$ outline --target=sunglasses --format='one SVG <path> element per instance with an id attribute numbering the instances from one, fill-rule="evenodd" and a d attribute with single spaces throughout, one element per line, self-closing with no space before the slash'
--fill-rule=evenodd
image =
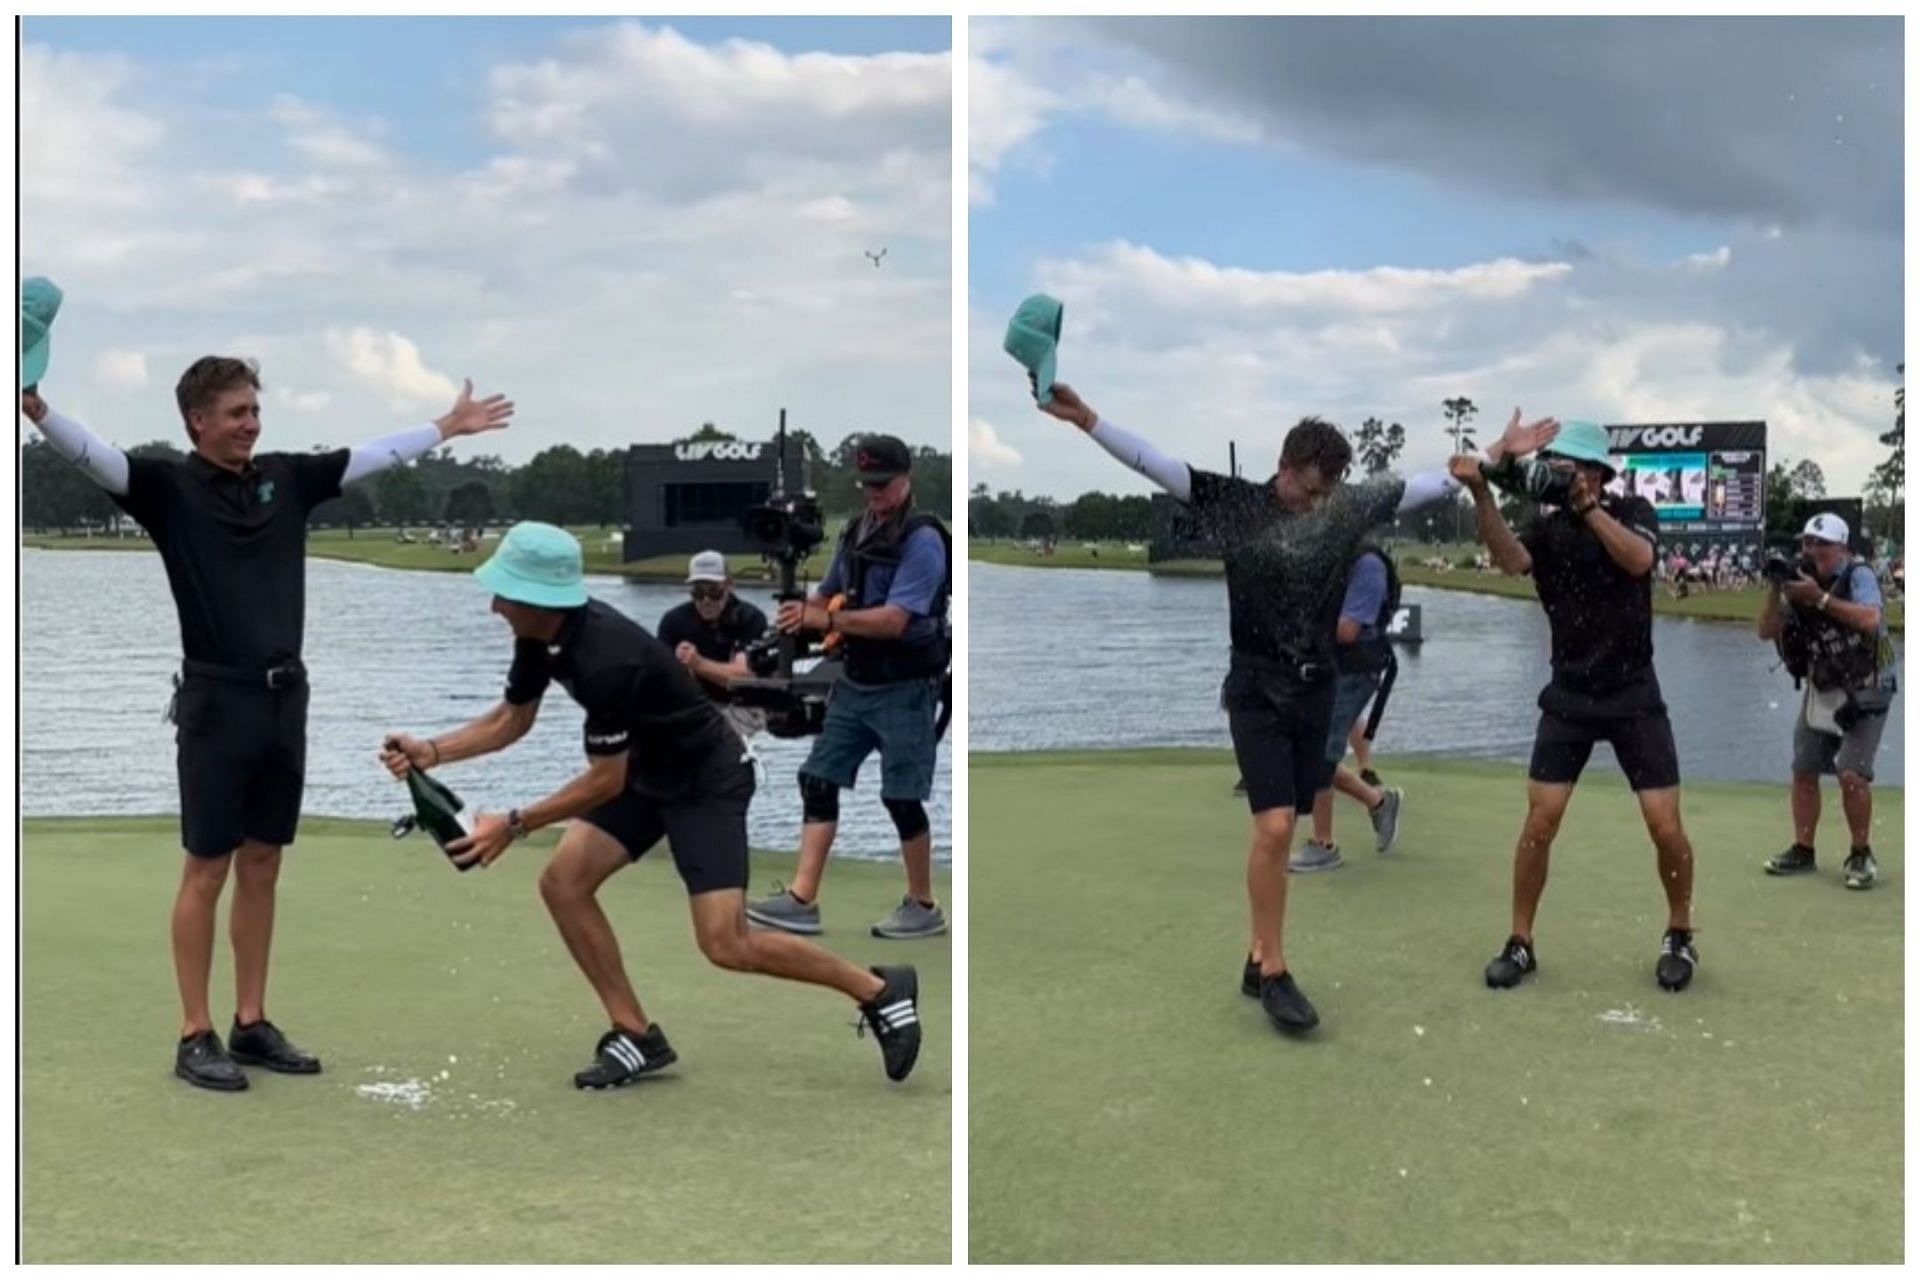
<path id="1" fill-rule="evenodd" d="M 724 584 L 703 584 L 693 585 L 690 589 L 690 595 L 694 600 L 713 601 L 724 599 L 727 593 L 727 589 Z"/>

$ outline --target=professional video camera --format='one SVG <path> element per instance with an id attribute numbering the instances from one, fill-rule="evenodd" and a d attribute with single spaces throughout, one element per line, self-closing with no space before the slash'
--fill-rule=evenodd
<path id="1" fill-rule="evenodd" d="M 818 734 L 824 725 L 827 697 L 840 671 L 840 660 L 828 656 L 804 672 L 795 672 L 795 662 L 822 652 L 792 635 L 773 630 L 744 649 L 752 677 L 731 679 L 728 686 L 738 704 L 764 710 L 768 729 L 775 737 L 792 738 Z M 825 540 L 824 515 L 812 493 L 788 494 L 785 490 L 786 412 L 781 409 L 777 455 L 779 470 L 774 491 L 766 502 L 743 512 L 740 526 L 779 573 L 778 603 L 803 601 L 806 594 L 798 589 L 798 568 Z"/>
<path id="2" fill-rule="evenodd" d="M 1776 586 L 1784 586 L 1801 573 L 1813 579 L 1817 577 L 1817 570 L 1810 560 L 1803 559 L 1795 560 L 1777 551 L 1768 555 L 1762 570 L 1763 575 L 1768 582 Z"/>

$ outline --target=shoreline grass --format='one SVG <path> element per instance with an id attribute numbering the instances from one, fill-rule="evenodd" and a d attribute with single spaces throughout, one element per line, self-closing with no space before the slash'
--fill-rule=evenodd
<path id="1" fill-rule="evenodd" d="M 544 852 L 518 848 L 487 872 L 458 875 L 422 836 L 395 843 L 377 821 L 308 820 L 282 866 L 269 1016 L 326 1064 L 318 1078 L 252 1073 L 248 1092 L 222 1096 L 191 1089 L 170 1076 L 179 1009 L 166 948 L 166 917 L 180 870 L 176 819 L 26 819 L 22 855 L 22 1256 L 27 1263 L 81 1262 L 944 1263 L 950 1258 L 951 972 L 948 939 L 894 944 L 868 937 L 865 928 L 899 901 L 899 867 L 835 860 L 825 881 L 826 946 L 860 963 L 911 963 L 920 969 L 925 1048 L 912 1078 L 889 1085 L 872 1039 L 854 1037 L 852 1004 L 834 993 L 712 968 L 694 947 L 684 891 L 663 848 L 612 879 L 601 894 L 647 1012 L 665 1027 L 681 1059 L 659 1077 L 610 1094 L 575 1091 L 570 1075 L 589 1060 L 604 1018 L 542 908 L 536 884 Z M 213 969 L 214 1014 L 223 1031 L 232 1011 L 231 965 L 223 919 Z M 791 857 L 755 856 L 753 893 L 790 874 Z"/>
<path id="2" fill-rule="evenodd" d="M 1689 992 L 1661 993 L 1651 977 L 1665 912 L 1635 801 L 1617 774 L 1590 770 L 1562 827 L 1538 924 L 1541 970 L 1517 991 L 1487 991 L 1480 971 L 1506 934 L 1511 850 L 1525 806 L 1524 766 L 1382 757 L 1380 772 L 1408 794 L 1399 848 L 1379 857 L 1357 807 L 1340 800 L 1335 825 L 1348 865 L 1291 882 L 1286 958 L 1324 1019 L 1311 1039 L 1281 1039 L 1237 988 L 1245 944 L 1244 862 L 1248 820 L 1227 752 L 1158 750 L 973 757 L 971 764 L 969 1248 L 974 1262 L 1419 1263 L 1899 1261 L 1903 1246 L 1903 803 L 1883 794 L 1874 819 L 1883 881 L 1872 893 L 1845 892 L 1837 874 L 1847 837 L 1830 787 L 1818 876 L 1783 881 L 1763 875 L 1759 863 L 1789 839 L 1785 787 L 1687 783 L 1682 809 L 1697 856 L 1696 918 L 1703 967 Z"/>
<path id="3" fill-rule="evenodd" d="M 1127 544 L 1059 544 L 1051 557 L 1014 544 L 969 542 L 969 559 L 1011 567 L 1060 569 L 1143 570 L 1158 576 L 1181 578 L 1222 578 L 1225 570 L 1218 560 L 1186 559 L 1149 564 L 1145 550 L 1132 551 Z M 1457 569 L 1439 573 L 1411 561 L 1431 555 L 1455 562 L 1478 548 L 1452 545 L 1429 548 L 1409 546 L 1397 549 L 1398 569 L 1404 585 L 1530 600 L 1537 599 L 1531 579 Z M 1704 621 L 1752 625 L 1765 593 L 1760 587 L 1695 593 L 1684 599 L 1675 599 L 1664 586 L 1656 585 L 1653 598 L 1654 614 Z M 1904 632 L 1904 600 L 1894 600 L 1885 607 L 1890 632 Z"/>

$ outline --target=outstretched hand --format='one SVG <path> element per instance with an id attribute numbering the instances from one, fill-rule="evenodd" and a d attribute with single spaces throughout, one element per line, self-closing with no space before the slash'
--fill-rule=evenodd
<path id="1" fill-rule="evenodd" d="M 1468 454 L 1459 454 L 1450 458 L 1448 466 L 1450 476 L 1473 493 L 1477 494 L 1487 489 L 1487 481 L 1482 473 L 1480 460 Z"/>
<path id="2" fill-rule="evenodd" d="M 1097 421 L 1098 416 L 1067 383 L 1054 382 L 1049 402 L 1038 406 L 1041 411 L 1078 427 L 1084 431 L 1090 431 Z M 1029 375 L 1030 384 L 1033 378 Z"/>
<path id="3" fill-rule="evenodd" d="M 515 405 L 503 395 L 497 394 L 478 401 L 473 400 L 471 379 L 466 379 L 452 409 L 436 422 L 443 439 L 474 434 L 505 427 L 513 414 Z"/>
<path id="4" fill-rule="evenodd" d="M 1558 420 L 1550 417 L 1528 424 L 1522 424 L 1521 410 L 1516 407 L 1506 429 L 1493 448 L 1489 449 L 1489 457 L 1495 460 L 1518 457 L 1536 452 L 1547 445 L 1557 436 L 1560 426 Z"/>
<path id="5" fill-rule="evenodd" d="M 44 423 L 48 413 L 48 406 L 40 396 L 31 390 L 22 390 L 21 395 L 21 409 L 23 414 L 36 425 Z"/>

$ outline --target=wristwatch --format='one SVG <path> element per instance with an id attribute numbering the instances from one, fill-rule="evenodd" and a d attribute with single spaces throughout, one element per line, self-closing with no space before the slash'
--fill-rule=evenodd
<path id="1" fill-rule="evenodd" d="M 1819 611 L 1826 612 L 1831 598 L 1831 591 L 1824 592 L 1818 603 Z"/>
<path id="2" fill-rule="evenodd" d="M 525 823 L 521 809 L 516 808 L 511 810 L 508 815 L 508 822 L 511 835 L 514 841 L 525 840 L 531 833 Z"/>

